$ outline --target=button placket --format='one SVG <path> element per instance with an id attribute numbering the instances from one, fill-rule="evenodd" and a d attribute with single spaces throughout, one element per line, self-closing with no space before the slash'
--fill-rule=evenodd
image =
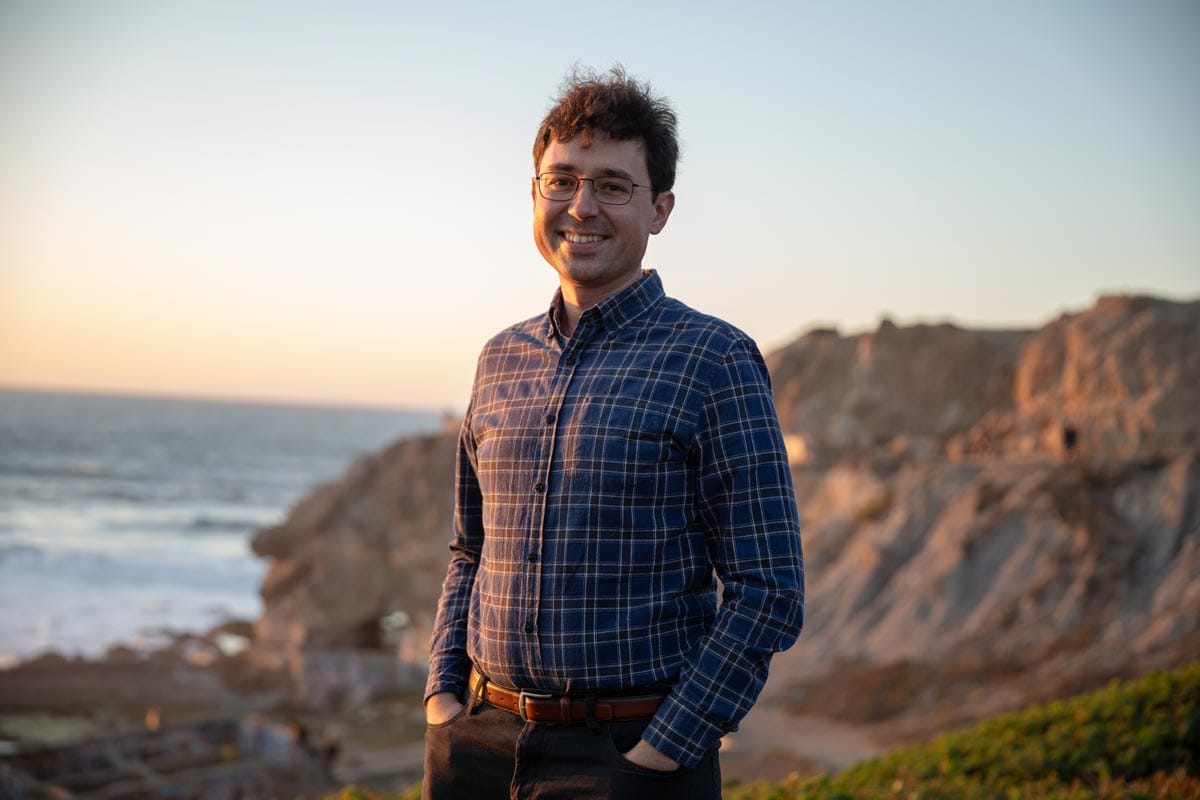
<path id="1" fill-rule="evenodd" d="M 550 475 L 557 443 L 557 426 L 567 390 L 572 380 L 575 367 L 578 363 L 580 350 L 587 345 L 586 336 L 577 335 L 569 340 L 559 358 L 559 365 L 553 380 L 551 394 L 542 412 L 543 431 L 540 450 L 542 459 L 539 474 L 531 488 L 537 510 L 532 516 L 526 561 L 529 565 L 527 575 L 532 591 L 529 596 L 528 612 L 532 615 L 527 618 L 521 629 L 527 638 L 523 645 L 531 664 L 541 662 L 536 621 L 539 612 L 543 559 L 541 555 L 544 537 Z"/>

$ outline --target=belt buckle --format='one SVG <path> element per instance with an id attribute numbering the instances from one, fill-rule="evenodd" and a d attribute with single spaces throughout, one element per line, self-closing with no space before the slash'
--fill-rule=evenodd
<path id="1" fill-rule="evenodd" d="M 519 714 L 523 722 L 537 724 L 545 724 L 528 718 L 526 707 L 526 699 L 547 700 L 553 697 L 553 693 L 545 693 L 526 691 L 520 691 L 518 697 L 518 706 Z"/>

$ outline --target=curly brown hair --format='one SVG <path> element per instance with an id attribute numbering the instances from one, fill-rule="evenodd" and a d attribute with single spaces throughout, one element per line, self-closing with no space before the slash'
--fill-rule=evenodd
<path id="1" fill-rule="evenodd" d="M 632 79 L 619 64 L 602 75 L 589 70 L 574 69 L 564 82 L 557 100 L 539 126 L 533 149 L 534 168 L 538 169 L 541 158 L 551 141 L 565 142 L 582 134 L 584 146 L 590 146 L 597 131 L 617 140 L 642 139 L 654 197 L 673 188 L 679 151 L 676 129 L 677 117 L 665 98 L 652 96 L 649 84 Z"/>

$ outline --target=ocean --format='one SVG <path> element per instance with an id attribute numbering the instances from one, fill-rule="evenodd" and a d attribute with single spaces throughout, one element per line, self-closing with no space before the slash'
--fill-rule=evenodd
<path id="1" fill-rule="evenodd" d="M 164 643 L 171 632 L 203 632 L 228 619 L 256 619 L 261 609 L 258 587 L 268 564 L 250 552 L 248 542 L 256 530 L 282 520 L 288 509 L 312 487 L 337 478 L 355 458 L 377 451 L 399 437 L 438 430 L 442 416 L 436 412 L 312 407 L 166 398 L 0 390 L 0 668 L 47 651 L 95 657 L 116 643 L 145 648 Z"/>

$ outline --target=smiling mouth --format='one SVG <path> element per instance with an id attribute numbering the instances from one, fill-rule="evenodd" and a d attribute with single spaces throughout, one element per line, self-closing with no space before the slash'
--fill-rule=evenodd
<path id="1" fill-rule="evenodd" d="M 598 242 L 603 240 L 608 237 L 596 234 L 580 234 L 568 231 L 561 234 L 563 239 L 570 243 L 577 244 L 584 244 Z"/>

